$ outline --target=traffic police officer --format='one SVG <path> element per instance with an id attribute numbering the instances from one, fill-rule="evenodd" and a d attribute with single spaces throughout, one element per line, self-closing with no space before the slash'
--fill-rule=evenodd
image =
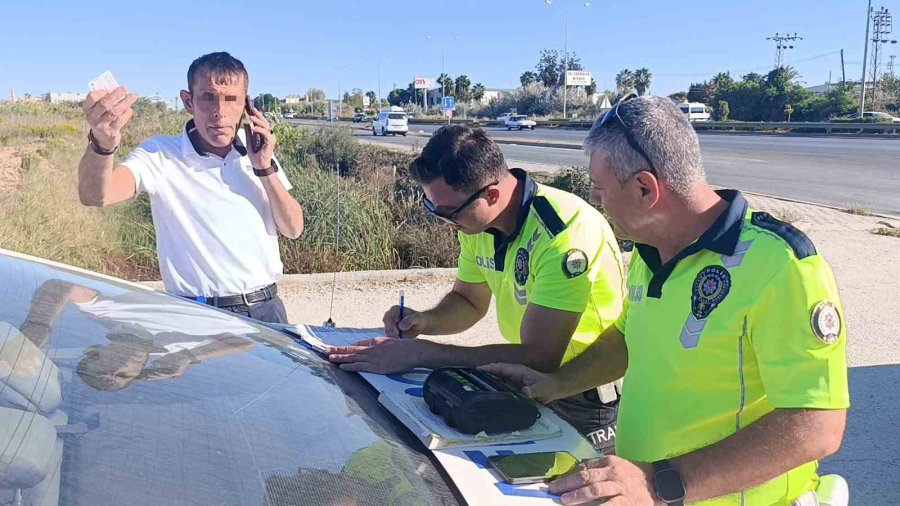
<path id="1" fill-rule="evenodd" d="M 601 213 L 575 195 L 535 183 L 522 169 L 509 170 L 497 145 L 480 129 L 457 125 L 440 128 L 409 169 L 425 192 L 424 207 L 459 230 L 460 251 L 458 276 L 453 288 L 435 308 L 422 312 L 394 307 L 385 314 L 384 321 L 387 338 L 332 350 L 331 358 L 349 370 L 387 373 L 407 371 L 415 367 L 475 366 L 503 360 L 526 364 L 539 370 L 552 371 L 581 353 L 620 315 L 624 297 L 622 256 L 610 227 Z M 613 450 L 618 394 L 612 380 L 599 389 L 592 387 L 555 401 L 551 407 L 580 431 L 599 449 Z M 496 299 L 499 332 L 510 343 L 463 348 L 425 340 L 393 338 L 460 333 L 477 323 L 488 311 L 492 296 Z"/>
<path id="2" fill-rule="evenodd" d="M 584 143 L 590 156 L 591 200 L 604 206 L 617 233 L 638 243 L 628 274 L 628 297 L 621 317 L 587 351 L 555 373 L 545 374 L 512 364 L 488 365 L 485 369 L 517 381 L 534 397 L 548 402 L 625 374 L 616 456 L 590 461 L 580 471 L 552 483 L 549 491 L 562 494 L 562 504 L 580 504 L 600 499 L 615 504 L 677 504 L 709 500 L 708 505 L 754 505 L 787 504 L 814 493 L 820 482 L 816 461 L 839 450 L 849 405 L 843 312 L 832 272 L 809 239 L 793 226 L 752 208 L 738 191 L 714 191 L 705 181 L 697 135 L 671 101 L 657 97 L 625 98 L 596 122 Z"/>

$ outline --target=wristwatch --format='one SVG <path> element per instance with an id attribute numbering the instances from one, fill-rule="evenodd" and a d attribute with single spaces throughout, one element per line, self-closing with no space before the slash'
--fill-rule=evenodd
<path id="1" fill-rule="evenodd" d="M 254 174 L 259 177 L 263 177 L 268 176 L 277 172 L 278 172 L 278 164 L 272 160 L 269 167 L 265 169 L 258 169 L 254 167 L 253 170 Z"/>
<path id="2" fill-rule="evenodd" d="M 686 495 L 685 487 L 680 473 L 672 466 L 668 460 L 661 460 L 652 463 L 653 469 L 653 482 L 654 490 L 659 499 L 668 505 L 683 506 Z"/>

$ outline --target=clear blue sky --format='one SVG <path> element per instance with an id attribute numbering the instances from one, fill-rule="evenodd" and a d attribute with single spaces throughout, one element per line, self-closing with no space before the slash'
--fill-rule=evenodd
<path id="1" fill-rule="evenodd" d="M 652 94 L 666 94 L 686 89 L 690 83 L 730 69 L 737 77 L 749 71 L 767 72 L 774 63 L 774 44 L 764 38 L 777 32 L 795 31 L 805 38 L 787 55 L 786 62 L 796 67 L 809 86 L 841 78 L 839 54 L 812 58 L 844 49 L 848 79 L 860 79 L 866 0 L 636 1 L 593 0 L 587 9 L 577 0 L 555 0 L 549 8 L 543 0 L 368 1 L 358 0 L 225 2 L 157 0 L 136 8 L 132 2 L 46 0 L 5 4 L 0 11 L 4 21 L 0 36 L 0 97 L 14 87 L 18 94 L 54 91 L 86 91 L 88 79 L 110 69 L 120 82 L 139 94 L 160 93 L 170 101 L 185 84 L 185 73 L 193 58 L 212 51 L 227 50 L 244 62 L 251 74 L 251 93 L 271 92 L 280 97 L 319 86 L 331 97 L 337 96 L 339 74 L 342 89 L 377 90 L 378 57 L 381 61 L 381 94 L 385 97 L 394 84 L 403 87 L 416 76 L 435 77 L 440 73 L 443 45 L 446 71 L 454 77 L 462 72 L 489 88 L 514 88 L 521 73 L 533 69 L 542 48 L 562 49 L 564 42 L 564 7 L 570 6 L 568 48 L 578 53 L 586 69 L 592 71 L 600 89 L 614 88 L 614 75 L 623 68 L 647 67 L 653 74 Z M 900 0 L 875 2 L 896 12 L 900 7 Z"/>

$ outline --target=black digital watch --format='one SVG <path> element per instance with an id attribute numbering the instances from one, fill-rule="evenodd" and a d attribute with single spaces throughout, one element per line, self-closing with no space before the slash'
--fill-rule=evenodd
<path id="1" fill-rule="evenodd" d="M 686 493 L 685 487 L 681 475 L 671 464 L 668 460 L 653 461 L 653 482 L 654 490 L 659 499 L 668 505 L 683 506 L 685 501 Z"/>

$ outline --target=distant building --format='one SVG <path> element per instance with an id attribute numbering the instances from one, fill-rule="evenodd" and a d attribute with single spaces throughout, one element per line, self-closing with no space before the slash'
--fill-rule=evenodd
<path id="1" fill-rule="evenodd" d="M 59 103 L 71 103 L 84 101 L 86 98 L 86 93 L 55 92 L 49 92 L 47 95 L 47 101 L 54 104 Z"/>
<path id="2" fill-rule="evenodd" d="M 499 99 L 511 93 L 511 90 L 503 89 L 486 89 L 483 96 L 478 103 L 483 106 L 489 104 L 492 100 Z M 442 92 L 440 86 L 436 88 L 427 91 L 427 98 L 429 107 L 440 105 L 441 103 Z M 422 90 L 416 90 L 416 97 L 417 103 L 421 103 Z"/>
<path id="3" fill-rule="evenodd" d="M 836 88 L 840 87 L 840 82 L 834 82 L 830 83 L 826 83 L 822 85 L 807 87 L 804 89 L 817 95 L 823 95 Z M 854 81 L 852 82 L 848 81 L 847 84 L 851 86 L 853 91 L 859 93 L 860 89 L 859 82 Z M 867 88 L 873 86 L 873 83 L 866 83 Z"/>
<path id="4" fill-rule="evenodd" d="M 288 95 L 283 102 L 287 105 L 295 104 L 299 104 L 307 101 L 307 97 L 299 95 Z"/>
<path id="5" fill-rule="evenodd" d="M 488 105 L 492 100 L 499 99 L 507 95 L 512 91 L 504 89 L 486 89 L 480 101 L 480 105 Z"/>

